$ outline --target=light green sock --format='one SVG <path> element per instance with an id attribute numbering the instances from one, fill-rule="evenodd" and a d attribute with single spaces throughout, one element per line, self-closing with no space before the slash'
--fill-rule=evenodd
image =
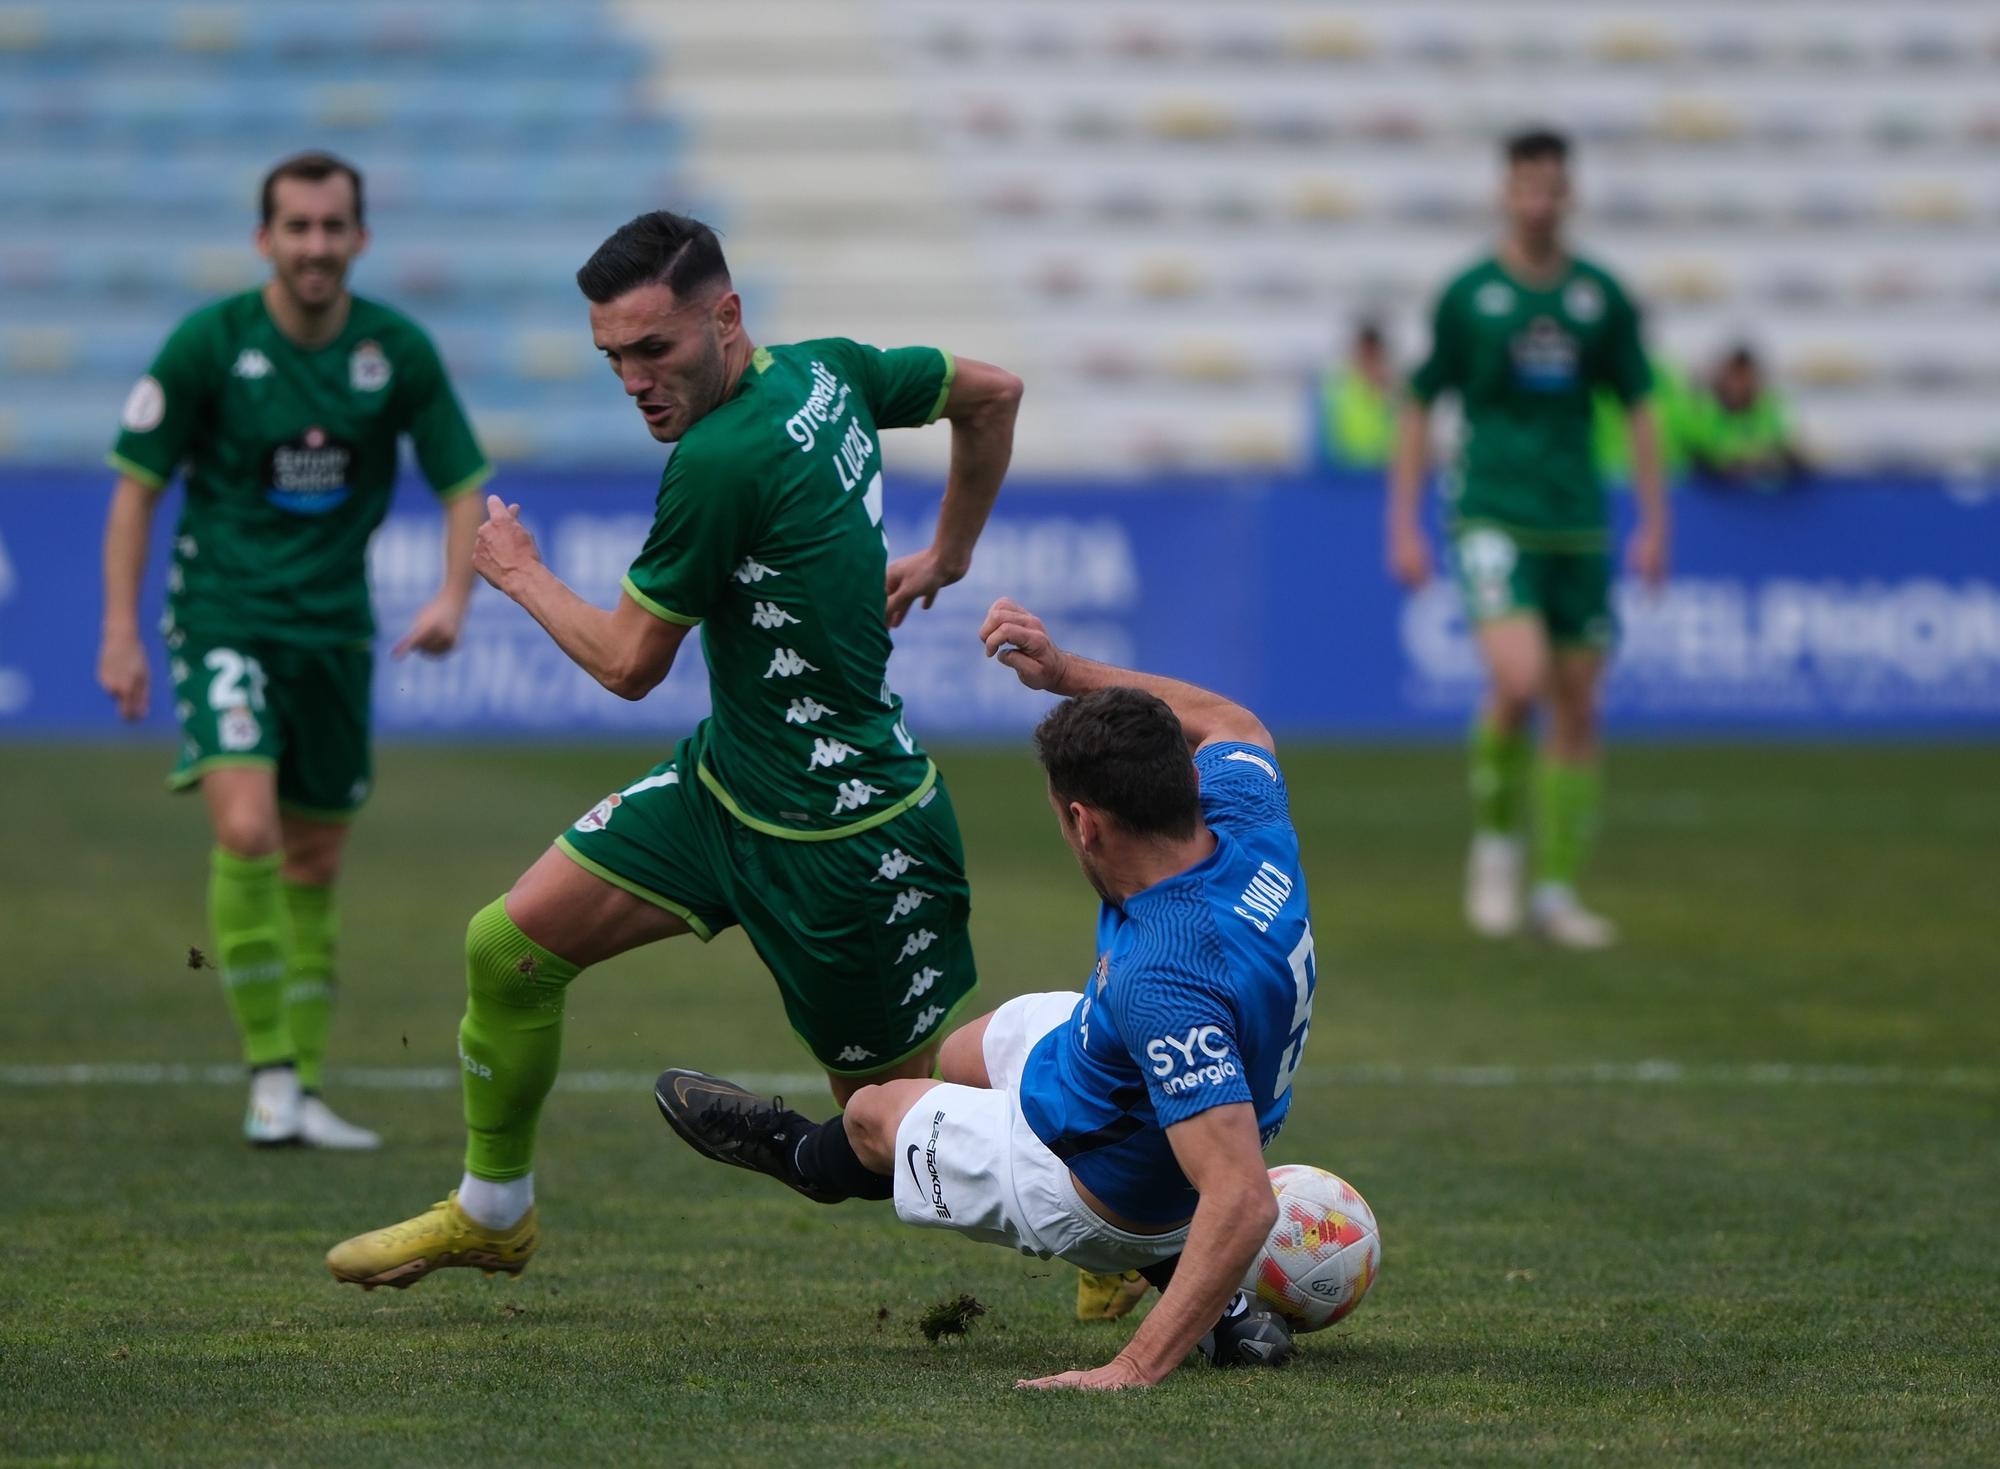
<path id="1" fill-rule="evenodd" d="M 1524 826 L 1532 747 L 1527 731 L 1505 732 L 1483 715 L 1473 724 L 1468 741 L 1469 787 L 1473 802 L 1476 831 L 1515 834 Z"/>
<path id="2" fill-rule="evenodd" d="M 472 917 L 467 933 L 468 1004 L 459 1032 L 464 1108 L 468 1134 L 465 1167 L 475 1178 L 505 1183 L 532 1172 L 535 1135 L 542 1105 L 559 1069 L 566 987 L 580 969 L 531 940 L 507 915 L 503 899 L 496 899 Z"/>
<path id="3" fill-rule="evenodd" d="M 285 915 L 279 880 L 280 857 L 241 858 L 218 847 L 212 850 L 207 912 L 225 994 L 242 1039 L 245 1061 L 253 1067 L 292 1061 L 294 1052 L 285 1010 Z"/>
<path id="4" fill-rule="evenodd" d="M 289 942 L 284 1000 L 300 1084 L 305 1091 L 319 1091 L 334 994 L 333 959 L 337 926 L 331 887 L 286 882 L 281 887 L 289 924 Z"/>
<path id="5" fill-rule="evenodd" d="M 1597 763 L 1568 763 L 1545 757 L 1539 764 L 1536 783 L 1537 827 L 1537 881 L 1574 887 L 1596 833 L 1602 797 L 1602 776 Z"/>

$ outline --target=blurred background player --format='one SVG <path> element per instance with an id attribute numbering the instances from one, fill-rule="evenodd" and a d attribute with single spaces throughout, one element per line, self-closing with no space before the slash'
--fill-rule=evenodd
<path id="1" fill-rule="evenodd" d="M 1011 667 L 1025 686 L 1063 696 L 1034 732 L 1048 800 L 1065 841 L 1100 901 L 1093 974 L 1084 991 L 1023 994 L 952 1034 L 938 1076 L 895 1080 L 857 1091 L 843 1114 L 820 1124 L 734 1084 L 696 1071 L 670 1069 L 657 1080 L 656 1101 L 675 1133 L 705 1157 L 768 1174 L 817 1202 L 893 1199 L 898 1219 L 1105 1272 L 1133 1269 L 1162 1285 L 1163 1296 L 1122 1349 L 1105 1366 L 1019 1382 L 1020 1387 L 1113 1390 L 1161 1382 L 1201 1340 L 1217 1366 L 1285 1360 L 1291 1333 L 1272 1312 L 1252 1308 L 1238 1287 L 1279 1218 L 1262 1154 L 1287 1118 L 1312 1019 L 1317 980 L 1308 893 L 1272 735 L 1250 710 L 1192 684 L 1083 659 L 1056 646 L 1039 616 L 1001 598 L 980 627 L 986 653 Z"/>
<path id="2" fill-rule="evenodd" d="M 186 499 L 174 536 L 164 627 L 182 742 L 172 788 L 201 787 L 215 834 L 207 896 L 212 951 L 252 1074 L 245 1135 L 253 1143 L 372 1149 L 378 1136 L 337 1117 L 319 1095 L 333 995 L 336 921 L 332 894 L 350 821 L 369 795 L 372 613 L 364 554 L 391 501 L 399 436 L 410 435 L 424 476 L 446 508 L 444 581 L 394 649 L 442 655 L 456 642 L 471 588 L 479 486 L 491 473 L 428 337 L 408 317 L 347 291 L 348 268 L 368 243 L 360 173 L 331 154 L 306 153 L 283 160 L 264 179 L 256 246 L 273 267 L 268 282 L 195 311 L 172 334 L 127 399 L 110 465 L 119 472 L 103 540 L 104 610 L 97 678 L 128 721 L 145 717 L 150 682 L 137 611 L 156 498 L 179 469 L 186 468 Z"/>
<path id="3" fill-rule="evenodd" d="M 657 442 L 677 444 L 660 483 L 654 525 L 611 611 L 589 606 L 547 569 L 513 508 L 493 497 L 474 552 L 478 571 L 531 614 L 570 658 L 610 691 L 636 701 L 661 683 L 688 633 L 700 624 L 713 710 L 667 760 L 583 816 L 467 929 L 468 1004 L 459 1035 L 468 1141 L 461 1186 L 424 1214 L 336 1245 L 327 1262 L 340 1281 L 405 1287 L 444 1265 L 520 1271 L 538 1246 L 532 1164 L 539 1113 L 559 1070 L 566 987 L 583 968 L 647 944 L 691 933 L 703 941 L 739 923 L 779 986 L 792 1027 L 825 1070 L 837 1103 L 876 1080 L 929 1075 L 950 1017 L 976 988 L 963 851 L 955 816 L 935 764 L 911 735 L 887 678 L 891 628 L 965 574 L 1010 460 L 1021 382 L 1003 370 L 925 346 L 884 351 L 838 338 L 759 348 L 750 338 L 717 236 L 701 221 L 657 210 L 616 230 L 578 273 L 595 341 Z M 952 422 L 951 469 L 931 546 L 889 562 L 882 527 L 881 430 Z"/>
<path id="4" fill-rule="evenodd" d="M 1464 891 L 1467 922 L 1483 936 L 1508 935 L 1520 929 L 1533 719 L 1545 714 L 1541 759 L 1532 780 L 1535 837 L 1534 890 L 1526 915 L 1539 935 L 1566 948 L 1601 948 L 1615 941 L 1615 927 L 1580 904 L 1576 886 L 1601 807 L 1598 688 L 1614 636 L 1607 501 L 1593 451 L 1592 390 L 1607 385 L 1627 408 L 1639 519 L 1628 550 L 1631 569 L 1651 586 L 1666 577 L 1669 532 L 1657 429 L 1646 400 L 1652 385 L 1634 306 L 1618 282 L 1601 267 L 1568 253 L 1561 229 L 1571 201 L 1567 141 L 1558 133 L 1534 129 L 1505 143 L 1504 234 L 1497 251 L 1453 279 L 1437 304 L 1430 355 L 1412 377 L 1390 478 L 1387 529 L 1389 570 L 1408 588 L 1420 587 L 1432 574 L 1432 552 L 1418 513 L 1427 465 L 1430 404 L 1447 391 L 1460 396 L 1465 438 L 1449 496 L 1452 561 L 1490 681 L 1469 745 L 1475 824 Z"/>
<path id="5" fill-rule="evenodd" d="M 1373 320 L 1362 322 L 1356 329 L 1346 359 L 1324 374 L 1321 386 L 1321 438 L 1327 462 L 1337 468 L 1356 470 L 1383 469 L 1389 464 L 1394 443 L 1400 390 L 1382 326 Z"/>
<path id="6" fill-rule="evenodd" d="M 1805 461 L 1792 439 L 1787 408 L 1778 390 L 1766 381 L 1761 363 L 1750 345 L 1738 344 L 1725 353 L 1713 371 L 1705 391 L 1694 397 L 1688 417 L 1687 455 L 1700 476 L 1723 485 L 1762 492 L 1780 491 L 1796 481 L 1805 471 Z"/>

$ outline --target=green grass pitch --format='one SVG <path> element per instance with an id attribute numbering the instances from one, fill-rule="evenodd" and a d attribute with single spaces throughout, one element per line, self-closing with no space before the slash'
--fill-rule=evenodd
<path id="1" fill-rule="evenodd" d="M 1456 919 L 1463 781 L 1452 750 L 1287 750 L 1314 903 L 1322 990 L 1290 1122 L 1271 1152 L 1350 1177 L 1382 1218 L 1387 1267 L 1367 1305 L 1278 1374 L 1221 1374 L 1193 1364 L 1142 1399 L 1015 1394 L 1015 1378 L 1106 1360 L 1131 1328 L 1074 1323 L 1068 1268 L 897 1226 L 881 1206 L 815 1207 L 753 1176 L 704 1164 L 665 1132 L 643 1084 L 559 1092 L 545 1117 L 540 1177 L 546 1247 L 519 1283 L 452 1271 L 404 1293 L 336 1287 L 319 1259 L 333 1240 L 425 1207 L 457 1179 L 460 1132 L 453 1090 L 334 1085 L 335 1103 L 391 1140 L 379 1156 L 256 1155 L 236 1141 L 240 1085 L 55 1084 L 49 1064 L 228 1063 L 233 1049 L 214 979 L 185 967 L 200 930 L 206 839 L 197 802 L 162 794 L 160 750 L 8 748 L 0 877 L 7 1008 L 0 1030 L 0 1463 L 1173 1465 L 1525 1463 L 1967 1463 L 2000 1461 L 2000 1228 L 1999 752 L 1987 748 L 1620 748 L 1593 898 L 1625 925 L 1623 948 L 1588 958 L 1472 941 Z M 350 851 L 334 1066 L 451 1074 L 463 924 L 578 813 L 652 762 L 648 751 L 391 749 Z M 612 1082 L 672 1063 L 770 1074 L 808 1069 L 746 944 L 734 933 L 705 948 L 685 939 L 585 975 L 572 989 L 565 1066 Z M 1079 982 L 1090 964 L 1092 903 L 1055 833 L 1024 755 L 945 751 L 970 850 L 985 1001 Z M 989 1308 L 964 1341 L 929 1345 L 916 1329 L 924 1307 L 965 1291 Z"/>

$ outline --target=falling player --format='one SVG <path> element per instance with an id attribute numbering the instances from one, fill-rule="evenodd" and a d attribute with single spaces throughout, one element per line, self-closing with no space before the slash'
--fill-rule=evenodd
<path id="1" fill-rule="evenodd" d="M 1024 1387 L 1123 1388 L 1158 1383 L 1199 1343 L 1217 1364 L 1283 1361 L 1290 1333 L 1276 1315 L 1250 1306 L 1238 1289 L 1278 1216 L 1262 1153 L 1285 1121 L 1310 1025 L 1317 982 L 1308 898 L 1284 783 L 1268 731 L 1250 711 L 1190 684 L 1096 663 L 1061 650 L 1035 615 L 1005 599 L 991 608 L 980 631 L 988 654 L 1008 663 L 1026 686 L 1066 696 L 1037 729 L 1035 743 L 1060 831 L 1101 902 L 1094 965 L 1084 991 L 1022 995 L 954 1033 L 942 1049 L 942 1079 L 896 1079 L 858 1091 L 842 1115 L 819 1124 L 717 1077 L 676 1069 L 659 1077 L 655 1099 L 674 1130 L 705 1157 L 766 1173 L 818 1202 L 892 1198 L 898 1218 L 1105 1273 L 1139 1269 L 1164 1295 L 1110 1364 L 1017 1384 Z"/>
<path id="2" fill-rule="evenodd" d="M 199 309 L 175 330 L 127 399 L 111 463 L 119 473 L 104 537 L 104 617 L 97 676 L 125 719 L 142 719 L 149 705 L 149 667 L 138 629 L 138 599 L 158 492 L 184 467 L 187 496 L 174 537 L 165 632 L 182 743 L 171 786 L 202 791 L 215 835 L 207 893 L 212 952 L 252 1075 L 244 1130 L 251 1143 L 372 1149 L 377 1136 L 336 1116 L 319 1095 L 334 987 L 335 883 L 350 822 L 369 795 L 372 768 L 369 727 L 373 621 L 365 565 L 367 543 L 387 511 L 396 475 L 398 437 L 409 435 L 424 476 L 446 509 L 444 582 L 395 646 L 395 653 L 444 654 L 455 644 L 472 587 L 471 551 L 480 516 L 476 489 L 491 474 L 431 342 L 408 317 L 347 291 L 348 269 L 367 244 L 361 174 L 332 155 L 307 153 L 280 162 L 264 180 L 257 246 L 273 267 L 266 284 Z"/>
<path id="3" fill-rule="evenodd" d="M 1387 556 L 1393 576 L 1414 590 L 1431 577 L 1432 552 L 1418 519 L 1426 467 L 1429 406 L 1446 391 L 1460 396 L 1467 430 L 1450 513 L 1453 565 L 1489 676 L 1489 693 L 1471 734 L 1470 783 L 1476 815 L 1464 896 L 1468 921 L 1479 934 L 1498 937 L 1520 929 L 1534 714 L 1545 709 L 1542 755 L 1534 777 L 1535 884 L 1526 916 L 1540 936 L 1569 948 L 1601 948 L 1615 941 L 1614 925 L 1581 905 L 1576 886 L 1601 805 L 1598 689 L 1614 636 L 1607 502 L 1593 457 L 1592 393 L 1603 384 L 1627 406 L 1639 522 L 1629 545 L 1629 568 L 1651 586 L 1664 580 L 1668 561 L 1668 518 L 1655 421 L 1646 401 L 1651 384 L 1634 307 L 1613 276 L 1568 252 L 1561 232 L 1570 199 L 1567 143 L 1559 134 L 1534 130 L 1507 142 L 1503 203 L 1507 229 L 1497 251 L 1451 281 L 1437 304 L 1431 354 L 1413 376 L 1390 481 Z"/>
<path id="4" fill-rule="evenodd" d="M 468 1144 L 460 1187 L 421 1216 L 338 1244 L 327 1260 L 339 1280 L 405 1286 L 442 1266 L 520 1271 L 538 1245 L 532 1174 L 537 1118 L 559 1068 L 565 988 L 583 968 L 647 943 L 741 925 L 780 987 L 790 1022 L 826 1071 L 837 1100 L 874 1081 L 929 1075 L 949 1018 L 975 987 L 967 886 L 956 819 L 935 766 L 910 733 L 886 677 L 891 627 L 964 575 L 1010 459 L 1020 381 L 1000 369 L 924 346 L 882 351 L 839 338 L 760 348 L 751 340 L 715 234 L 699 221 L 656 211 L 618 229 L 578 273 L 596 342 L 658 442 L 679 444 L 661 479 L 653 528 L 612 611 L 588 606 L 546 569 L 516 510 L 492 498 L 474 558 L 481 574 L 535 617 L 568 656 L 614 693 L 638 700 L 663 679 L 692 628 L 701 624 L 713 712 L 663 763 L 584 814 L 467 931 L 468 1004 L 459 1035 Z M 880 430 L 929 424 L 941 416 L 953 425 L 949 478 L 932 545 L 889 563 L 883 535 Z"/>

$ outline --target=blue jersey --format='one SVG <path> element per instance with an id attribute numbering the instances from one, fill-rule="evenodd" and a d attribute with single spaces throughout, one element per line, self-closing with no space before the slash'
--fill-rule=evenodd
<path id="1" fill-rule="evenodd" d="M 1064 1024 L 1040 1039 L 1025 1064 L 1018 1090 L 1024 1116 L 1035 1133 L 1107 1207 L 1133 1221 L 1164 1224 L 1191 1216 L 1197 1196 L 1171 1151 L 1164 1129 L 1221 1104 L 1251 1102 L 1266 1145 L 1283 1124 L 1308 1031 L 1316 980 L 1307 895 L 1284 782 L 1271 751 L 1230 742 L 1208 746 L 1197 755 L 1203 813 L 1218 845 L 1204 861 L 1115 905 L 1104 904 L 1098 924 L 1098 961 L 1084 999 Z"/>

